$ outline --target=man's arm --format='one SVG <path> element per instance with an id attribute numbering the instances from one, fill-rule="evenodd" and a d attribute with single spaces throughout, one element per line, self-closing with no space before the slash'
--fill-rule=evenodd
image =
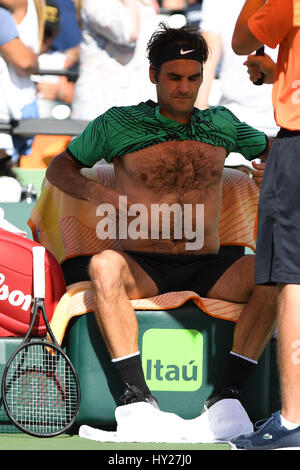
<path id="1" fill-rule="evenodd" d="M 27 7 L 25 0 L 0 0 L 0 6 L 2 6 L 12 11 L 16 10 L 15 9 Z"/>
<path id="2" fill-rule="evenodd" d="M 65 151 L 53 159 L 46 172 L 46 176 L 49 182 L 67 194 L 75 198 L 91 202 L 97 205 L 101 203 L 111 203 L 115 208 L 119 208 L 119 195 L 116 191 L 101 184 L 88 179 L 80 173 L 80 169 L 85 167 L 78 162 L 66 151 Z"/>
<path id="3" fill-rule="evenodd" d="M 10 11 L 13 15 L 16 22 L 16 23 L 20 23 L 23 19 L 27 11 L 27 0 L 0 0 L 0 6 L 2 6 Z"/>
<path id="4" fill-rule="evenodd" d="M 15 20 L 11 13 L 7 10 L 1 7 L 0 11 L 0 20 L 2 25 L 0 32 L 0 54 L 8 64 L 11 64 L 19 74 L 27 76 L 38 71 L 38 58 L 32 49 L 26 46 L 20 39 Z M 0 5 L 1 6 L 1 0 Z"/>
<path id="5" fill-rule="evenodd" d="M 0 48 L 0 53 L 6 62 L 11 64 L 17 71 L 20 75 L 27 76 L 37 72 L 38 70 L 38 56 L 34 53 L 32 49 L 26 46 L 19 38 L 15 38 L 8 42 L 1 45 Z"/>
<path id="6" fill-rule="evenodd" d="M 202 31 L 202 35 L 206 41 L 210 50 L 210 55 L 203 67 L 203 81 L 200 87 L 197 98 L 195 103 L 195 107 L 202 109 L 207 109 L 209 106 L 209 96 L 212 84 L 214 79 L 215 79 L 217 66 L 221 57 L 221 36 L 218 34 L 206 31 Z"/>
<path id="7" fill-rule="evenodd" d="M 267 0 L 246 0 L 246 1 L 237 20 L 235 28 L 232 39 L 232 47 L 234 52 L 239 55 L 247 55 L 258 49 L 263 45 L 251 32 L 248 27 L 248 21 L 251 16 L 263 6 L 264 6 Z"/>

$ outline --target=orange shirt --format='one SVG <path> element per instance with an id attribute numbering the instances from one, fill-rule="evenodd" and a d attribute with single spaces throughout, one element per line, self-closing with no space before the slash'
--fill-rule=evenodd
<path id="1" fill-rule="evenodd" d="M 278 57 L 273 88 L 273 104 L 276 122 L 280 126 L 290 130 L 300 130 L 300 20 L 299 12 L 300 4 L 300 0 L 268 0 L 268 2 L 262 7 L 249 19 L 248 24 L 249 29 L 257 39 L 271 48 L 275 48 L 279 45 Z"/>

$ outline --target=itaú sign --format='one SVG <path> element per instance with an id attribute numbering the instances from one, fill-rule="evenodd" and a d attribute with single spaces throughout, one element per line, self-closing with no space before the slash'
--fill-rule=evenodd
<path id="1" fill-rule="evenodd" d="M 154 328 L 146 331 L 143 336 L 143 368 L 148 386 L 151 390 L 164 391 L 196 391 L 202 386 L 203 364 L 203 337 L 200 331 L 191 329 L 158 329 Z"/>

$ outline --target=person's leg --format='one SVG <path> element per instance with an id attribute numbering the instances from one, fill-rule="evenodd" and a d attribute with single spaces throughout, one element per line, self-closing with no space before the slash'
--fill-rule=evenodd
<path id="1" fill-rule="evenodd" d="M 220 440 L 230 440 L 236 436 L 243 434 L 250 434 L 253 430 L 253 426 L 247 414 L 240 401 L 243 388 L 274 331 L 276 319 L 276 296 L 277 288 L 273 287 L 255 286 L 254 281 L 254 273 L 255 257 L 251 255 L 241 257 L 228 268 L 209 291 L 207 297 L 233 302 L 244 303 L 245 305 L 235 327 L 233 345 L 227 360 L 224 364 L 224 375 L 204 404 L 204 413 L 194 420 L 194 432 L 200 435 L 209 435 L 212 442 Z"/>
<path id="2" fill-rule="evenodd" d="M 300 215 L 298 199 L 300 194 L 299 173 L 300 169 L 299 158 L 300 136 L 292 136 L 282 135 L 276 139 L 268 157 L 260 194 L 257 235 L 256 260 L 256 283 L 277 282 L 279 289 L 277 316 L 278 320 L 278 342 L 282 407 L 250 436 L 241 436 L 231 442 L 232 448 L 261 450 L 270 449 L 300 449 L 299 392 L 300 381 L 299 364 L 300 327 L 299 310 L 300 279 L 299 236 L 299 219 Z"/>
<path id="3" fill-rule="evenodd" d="M 152 395 L 146 383 L 138 348 L 138 323 L 134 310 L 131 305 L 130 299 L 150 297 L 158 294 L 158 288 L 146 272 L 126 254 L 111 250 L 107 250 L 91 258 L 89 270 L 94 294 L 95 314 L 96 320 L 113 362 L 112 363 L 123 384 L 124 394 L 121 398 L 123 405 L 116 408 L 115 415 L 117 426 L 116 434 L 118 441 L 141 442 L 175 442 L 184 440 L 186 433 L 185 420 L 176 414 L 162 411 L 158 407 L 157 401 Z M 84 425 L 80 430 L 81 436 L 97 440 L 97 430 Z"/>
<path id="4" fill-rule="evenodd" d="M 139 298 L 150 297 L 159 293 L 156 285 L 144 270 L 133 260 L 127 254 L 111 250 L 106 250 L 100 254 L 93 256 L 90 262 L 89 273 L 93 288 L 94 306 L 94 312 L 97 323 L 112 360 L 112 365 L 121 381 L 124 394 L 121 399 L 126 403 L 137 401 L 150 400 L 154 405 L 157 401 L 152 397 L 144 376 L 140 354 L 138 350 L 138 322 L 130 300 Z M 135 393 L 131 393 L 133 387 Z"/>
<path id="5" fill-rule="evenodd" d="M 278 307 L 278 355 L 280 371 L 281 391 L 281 409 L 275 413 L 261 426 L 252 434 L 239 436 L 235 439 L 230 440 L 230 445 L 232 449 L 262 450 L 273 449 L 289 449 L 293 450 L 300 449 L 300 370 L 299 366 L 300 362 L 300 318 L 299 314 L 300 304 L 300 285 L 296 284 L 279 284 Z"/>
<path id="6" fill-rule="evenodd" d="M 281 399 L 282 403 L 281 416 L 290 422 L 300 424 L 300 285 L 289 284 L 289 285 L 280 285 L 278 324 L 278 343 L 279 349 L 278 353 L 281 383 Z"/>
<path id="7" fill-rule="evenodd" d="M 113 359 L 131 354 L 136 352 L 138 348 L 138 325 L 135 313 L 129 299 L 135 299 L 149 297 L 157 295 L 158 290 L 155 284 L 145 271 L 132 259 L 127 254 L 111 250 L 106 250 L 100 254 L 93 256 L 90 263 L 89 272 L 93 288 L 96 320 L 102 334 L 110 355 Z"/>
<path id="8" fill-rule="evenodd" d="M 256 286 L 254 282 L 255 256 L 249 255 L 240 258 L 225 272 L 208 292 L 207 296 L 233 302 L 246 303 L 235 326 L 232 349 L 229 354 L 221 384 L 216 384 L 216 387 L 204 406 L 209 407 L 218 400 L 227 397 L 240 398 L 242 390 L 270 339 L 275 329 L 276 319 L 277 287 L 269 286 Z"/>
<path id="9" fill-rule="evenodd" d="M 225 272 L 208 292 L 207 297 L 224 300 L 232 302 L 245 303 L 245 306 L 236 324 L 232 351 L 240 355 L 256 360 L 258 360 L 269 341 L 274 331 L 276 323 L 277 287 L 269 286 L 259 286 L 254 284 L 255 255 L 248 255 L 240 258 Z"/>

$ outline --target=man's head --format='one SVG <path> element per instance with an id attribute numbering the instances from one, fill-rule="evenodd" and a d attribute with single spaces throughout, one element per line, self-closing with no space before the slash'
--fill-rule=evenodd
<path id="1" fill-rule="evenodd" d="M 208 57 L 208 47 L 199 30 L 199 28 L 191 25 L 186 25 L 179 28 L 171 28 L 162 22 L 159 29 L 154 32 L 149 41 L 147 47 L 148 58 L 151 66 L 155 68 L 156 78 L 158 81 L 160 69 L 164 62 L 183 59 L 190 60 L 195 60 L 201 64 L 201 70 Z"/>
<path id="2" fill-rule="evenodd" d="M 150 81 L 156 85 L 158 102 L 161 104 L 161 112 L 167 117 L 183 122 L 187 122 L 197 96 L 199 88 L 202 82 L 203 69 L 203 65 L 208 56 L 208 48 L 206 43 L 200 33 L 198 28 L 188 25 L 178 28 L 170 28 L 162 22 L 160 28 L 152 36 L 148 44 L 147 50 L 150 63 Z"/>

